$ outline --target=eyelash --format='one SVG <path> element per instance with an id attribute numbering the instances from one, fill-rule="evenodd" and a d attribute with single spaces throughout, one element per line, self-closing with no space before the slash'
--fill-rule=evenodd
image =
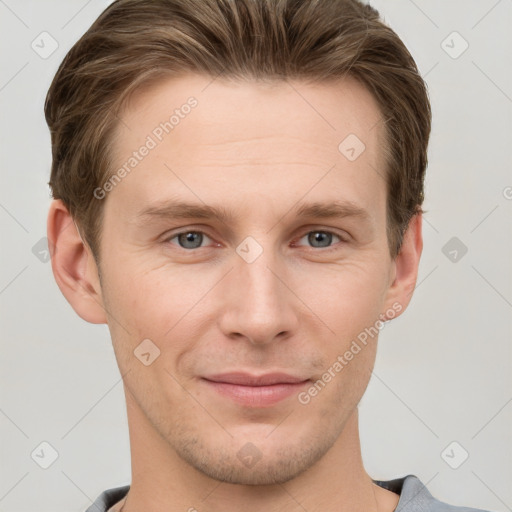
<path id="1" fill-rule="evenodd" d="M 334 235 L 336 237 L 341 241 L 337 243 L 344 243 L 348 241 L 342 237 L 342 236 L 332 231 L 321 229 L 314 229 L 304 233 L 303 235 L 298 238 L 299 241 L 303 238 L 311 233 L 322 233 Z M 199 230 L 186 230 L 175 233 L 170 236 L 166 237 L 163 241 L 165 243 L 171 243 L 171 239 L 172 240 L 184 234 L 191 233 L 202 234 L 211 239 L 206 232 Z M 321 247 L 317 248 L 313 247 L 309 247 L 310 249 L 318 251 L 327 252 L 337 249 L 337 244 L 326 247 Z M 181 249 L 188 252 L 196 251 L 200 249 L 204 249 L 206 247 L 200 247 L 188 249 L 182 247 L 176 244 L 172 244 Z"/>

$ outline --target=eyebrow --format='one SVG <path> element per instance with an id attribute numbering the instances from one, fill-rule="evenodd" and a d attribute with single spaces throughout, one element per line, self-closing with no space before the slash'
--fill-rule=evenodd
<path id="1" fill-rule="evenodd" d="M 217 220 L 223 223 L 227 224 L 233 221 L 237 216 L 235 212 L 231 212 L 223 206 L 212 206 L 205 204 L 183 202 L 183 201 L 167 201 L 147 207 L 135 216 L 135 223 L 142 224 L 156 218 L 165 220 L 170 219 L 204 219 Z M 285 213 L 284 218 L 292 210 L 297 218 L 314 218 L 323 219 L 353 217 L 368 221 L 370 216 L 367 210 L 350 201 L 332 201 L 324 203 L 319 202 L 305 203 L 301 204 Z"/>

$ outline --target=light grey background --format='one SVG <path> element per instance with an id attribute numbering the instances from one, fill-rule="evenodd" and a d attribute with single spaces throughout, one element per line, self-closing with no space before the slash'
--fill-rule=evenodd
<path id="1" fill-rule="evenodd" d="M 425 245 L 416 292 L 407 313 L 387 325 L 381 333 L 375 371 L 360 407 L 362 451 L 366 469 L 373 478 L 388 479 L 415 473 L 436 497 L 450 503 L 501 511 L 512 510 L 512 359 L 511 354 L 512 262 L 512 159 L 511 0 L 381 0 L 372 2 L 407 44 L 428 84 L 434 116 L 427 177 L 424 230 Z M 46 234 L 46 218 L 49 202 L 50 138 L 43 114 L 44 97 L 63 56 L 110 2 L 106 0 L 0 0 L 1 73 L 0 77 L 1 153 L 0 221 L 2 230 L 0 277 L 1 355 L 0 437 L 1 441 L 0 512 L 38 512 L 84 511 L 103 489 L 130 483 L 130 456 L 123 390 L 107 327 L 87 324 L 78 317 L 62 297 L 38 243 Z M 41 41 L 45 30 L 59 43 L 55 52 L 43 59 L 30 46 Z M 31 455 L 51 452 L 39 445 L 46 440 L 59 454 L 49 469 L 42 469 Z M 455 245 L 442 249 L 454 236 L 468 248 L 465 255 Z M 461 462 L 465 449 L 470 457 L 456 469 L 449 467 Z M 51 49 L 50 40 L 45 38 L 45 52 Z M 459 56 L 466 40 L 470 47 Z"/>

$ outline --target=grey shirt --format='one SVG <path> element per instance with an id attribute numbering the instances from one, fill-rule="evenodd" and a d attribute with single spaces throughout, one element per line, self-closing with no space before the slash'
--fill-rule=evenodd
<path id="1" fill-rule="evenodd" d="M 489 512 L 484 510 L 462 506 L 456 506 L 445 503 L 438 500 L 433 497 L 422 482 L 414 475 L 411 474 L 404 477 L 386 481 L 374 480 L 372 481 L 378 485 L 399 495 L 400 499 L 394 512 Z M 130 487 L 128 484 L 124 486 L 105 490 L 85 512 L 105 512 L 116 503 L 125 497 Z"/>

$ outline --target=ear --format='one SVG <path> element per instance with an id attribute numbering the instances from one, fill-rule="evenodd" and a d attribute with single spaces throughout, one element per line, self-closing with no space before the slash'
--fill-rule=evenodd
<path id="1" fill-rule="evenodd" d="M 388 308 L 391 308 L 393 303 L 396 307 L 392 308 L 396 313 L 393 317 L 399 316 L 407 307 L 410 301 L 416 285 L 419 263 L 423 247 L 422 228 L 422 212 L 413 215 L 404 234 L 402 244 L 399 253 L 393 261 L 392 276 L 392 282 L 388 290 L 386 301 Z"/>
<path id="2" fill-rule="evenodd" d="M 78 315 L 83 319 L 91 323 L 107 323 L 106 313 L 104 307 L 98 271 L 95 260 L 89 247 L 84 243 L 68 210 L 61 200 L 53 200 L 50 206 L 47 222 L 47 236 L 50 249 L 52 270 L 58 286 L 62 293 Z"/>

